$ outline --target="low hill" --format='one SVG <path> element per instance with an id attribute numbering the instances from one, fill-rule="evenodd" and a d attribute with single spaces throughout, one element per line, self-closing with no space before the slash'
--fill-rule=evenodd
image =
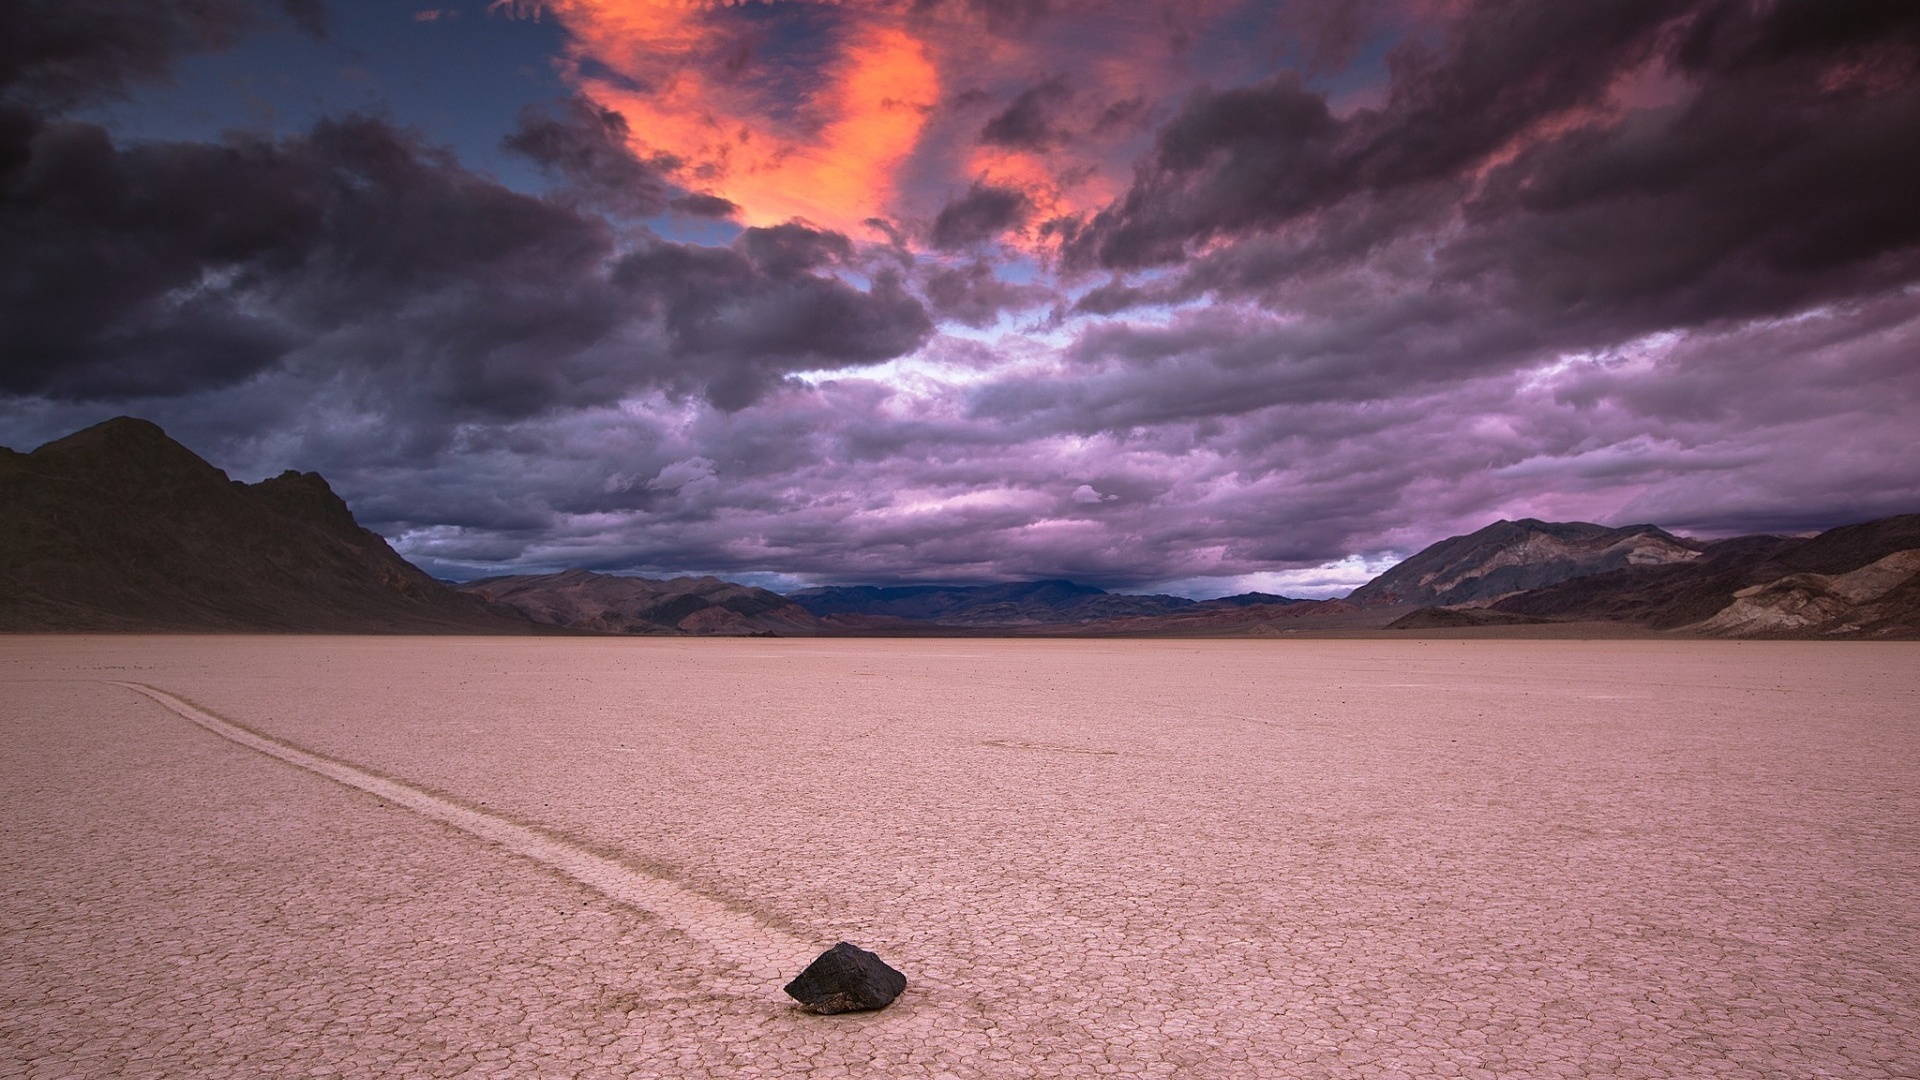
<path id="1" fill-rule="evenodd" d="M 22 454 L 0 448 L 0 631 L 206 631 L 470 633 L 531 633 L 537 628 L 513 611 L 451 591 L 397 555 L 381 537 L 359 526 L 346 506 L 318 474 L 290 472 L 253 484 L 237 483 L 146 421 L 121 416 Z"/>
<path id="2" fill-rule="evenodd" d="M 608 633 L 729 635 L 819 633 L 823 622 L 785 597 L 765 590 L 707 577 L 662 580 L 595 573 L 581 568 L 554 574 L 508 576 L 482 579 L 455 586 L 458 591 L 514 608 L 534 622 Z"/>
<path id="3" fill-rule="evenodd" d="M 1166 614 L 1105 619 L 1060 629 L 1078 636 L 1153 637 L 1252 637 L 1380 630 L 1406 610 L 1402 607 L 1363 608 L 1338 598 L 1318 601 L 1278 597 L 1269 602 L 1239 602 L 1238 596 L 1206 601 Z"/>

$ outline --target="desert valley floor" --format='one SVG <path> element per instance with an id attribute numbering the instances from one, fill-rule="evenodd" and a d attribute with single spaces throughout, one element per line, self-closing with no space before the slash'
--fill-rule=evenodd
<path id="1" fill-rule="evenodd" d="M 1621 641 L 937 641 L 20 636 L 0 638 L 0 1071 L 7 1077 L 499 1076 L 506 1077 L 1914 1077 L 1920 1062 L 1920 644 Z M 816 953 L 842 938 L 876 951 L 910 979 L 901 1000 L 881 1013 L 820 1017 L 798 1011 L 779 990 Z"/>

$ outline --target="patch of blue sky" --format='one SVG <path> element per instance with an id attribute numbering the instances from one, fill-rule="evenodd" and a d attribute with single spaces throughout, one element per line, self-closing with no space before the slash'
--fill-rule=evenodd
<path id="1" fill-rule="evenodd" d="M 1004 282 L 1017 285 L 1027 285 L 1045 276 L 1046 270 L 1028 254 L 1018 253 L 999 261 L 994 264 L 995 277 Z"/>
<path id="2" fill-rule="evenodd" d="M 648 220 L 647 224 L 659 238 L 678 243 L 712 247 L 723 247 L 731 244 L 743 232 L 743 227 L 733 220 L 706 218 L 675 214 L 667 214 Z"/>
<path id="3" fill-rule="evenodd" d="M 1202 600 L 1255 592 L 1311 600 L 1342 598 L 1403 560 L 1404 556 L 1390 552 L 1364 556 L 1352 555 L 1313 567 L 1264 571 L 1233 575 L 1191 577 L 1164 582 L 1148 591 Z"/>
<path id="4" fill-rule="evenodd" d="M 462 162 L 520 190 L 541 191 L 546 183 L 533 166 L 503 151 L 500 140 L 512 130 L 523 106 L 562 97 L 567 91 L 554 66 L 565 36 L 556 21 L 509 18 L 474 0 L 436 7 L 383 0 L 332 0 L 327 40 L 316 40 L 282 20 L 265 25 L 228 50 L 182 57 L 168 83 L 137 87 L 130 99 L 88 109 L 78 117 L 101 123 L 120 136 L 163 141 L 216 139 L 230 130 L 279 138 L 306 130 L 321 118 L 360 111 L 431 133 L 431 143 L 450 148 Z M 417 13 L 439 11 L 438 17 L 420 20 Z"/>

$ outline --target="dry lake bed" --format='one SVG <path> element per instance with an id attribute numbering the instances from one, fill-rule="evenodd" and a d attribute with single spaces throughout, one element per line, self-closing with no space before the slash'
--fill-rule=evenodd
<path id="1" fill-rule="evenodd" d="M 1615 641 L 1061 641 L 0 637 L 0 1074 L 9 1077 L 1558 1077 L 1920 1077 L 1920 644 Z M 908 991 L 885 1012 L 820 1018 L 792 1008 L 779 986 L 838 939 L 872 949 L 908 975 Z"/>

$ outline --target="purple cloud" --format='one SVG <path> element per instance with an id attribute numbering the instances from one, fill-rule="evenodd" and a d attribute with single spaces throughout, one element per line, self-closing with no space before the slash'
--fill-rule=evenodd
<path id="1" fill-rule="evenodd" d="M 1214 63 L 1219 85 L 1095 89 L 1066 9 L 1035 3 L 952 5 L 1044 61 L 946 116 L 957 141 L 912 182 L 949 197 L 938 211 L 841 232 L 800 221 L 757 223 L 739 206 L 685 189 L 672 161 L 635 158 L 616 118 L 579 99 L 528 111 L 508 142 L 555 182 L 534 195 L 463 166 L 425 136 L 367 116 L 334 117 L 293 136 L 131 141 L 69 114 L 74 103 L 125 93 L 187 51 L 220 47 L 259 14 L 237 3 L 200 28 L 156 33 L 139 49 L 113 32 L 67 56 L 0 59 L 12 89 L 0 110 L 0 441 L 25 447 L 118 411 L 147 414 L 242 478 L 315 468 L 407 555 L 445 576 L 566 567 L 712 573 L 792 584 L 1070 578 L 1111 588 L 1332 593 L 1433 540 L 1507 516 L 1651 523 L 1704 535 L 1803 530 L 1920 508 L 1920 468 L 1907 450 L 1920 408 L 1920 86 L 1920 13 L 1864 0 L 1662 3 L 1390 5 L 1328 2 L 1290 8 L 1267 71 Z M 1142 132 L 1131 177 L 1080 213 L 1056 176 L 990 176 L 963 155 L 1076 151 L 1116 105 Z M 1220 58 L 1232 8 L 1197 6 L 1174 32 L 1140 17 L 1183 56 Z"/>

